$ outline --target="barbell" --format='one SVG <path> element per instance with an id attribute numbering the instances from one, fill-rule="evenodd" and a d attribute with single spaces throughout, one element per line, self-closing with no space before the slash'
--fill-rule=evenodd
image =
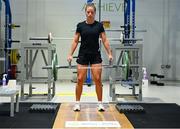
<path id="1" fill-rule="evenodd" d="M 45 40 L 49 42 L 47 43 L 50 43 L 54 40 L 71 40 L 74 38 L 65 38 L 57 37 L 53 37 L 51 32 L 47 34 L 49 35 L 46 37 L 30 37 L 29 40 Z"/>
<path id="2" fill-rule="evenodd" d="M 18 49 L 13 49 L 12 51 L 11 49 L 10 56 L 10 60 L 11 64 L 17 64 L 20 58 L 20 53 L 19 55 Z"/>
<path id="3" fill-rule="evenodd" d="M 30 37 L 29 40 L 45 40 L 49 42 L 47 43 L 52 43 L 53 40 L 73 40 L 73 38 L 58 37 L 54 37 L 53 38 L 52 33 L 49 33 L 47 37 Z M 122 36 L 119 38 L 108 38 L 109 41 L 117 41 L 122 42 L 123 41 L 127 41 L 132 42 L 130 41 L 134 42 L 139 41 L 144 41 L 142 39 L 128 38 L 123 38 Z"/>
<path id="4" fill-rule="evenodd" d="M 125 75 L 124 75 L 126 79 L 129 69 L 129 59 L 126 53 L 125 56 L 124 60 L 125 60 L 122 65 L 113 65 L 111 60 L 110 62 L 109 60 L 109 64 L 103 64 L 100 66 L 86 66 L 79 68 L 82 69 L 104 69 L 111 68 L 109 69 L 116 68 L 124 68 L 124 70 L 123 70 Z M 77 65 L 71 65 L 71 63 L 70 61 L 68 67 L 67 65 L 63 66 L 62 65 L 58 65 L 58 60 L 57 55 L 55 52 L 53 55 L 52 63 L 51 65 L 43 66 L 42 69 L 48 69 L 46 70 L 50 69 L 52 70 L 53 78 L 54 76 L 54 81 L 58 80 L 57 79 L 58 68 L 59 69 L 77 69 Z M 131 65 L 131 67 L 139 67 L 136 65 Z"/>
<path id="5" fill-rule="evenodd" d="M 107 29 L 104 31 L 113 32 L 124 32 L 123 28 L 122 30 L 120 29 Z M 135 30 L 135 32 L 147 32 L 147 30 L 143 29 L 145 30 Z M 131 29 L 130 31 L 132 31 Z"/>

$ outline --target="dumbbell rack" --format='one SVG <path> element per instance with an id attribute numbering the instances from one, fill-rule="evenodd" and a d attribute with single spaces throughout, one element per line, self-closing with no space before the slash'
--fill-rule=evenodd
<path id="1" fill-rule="evenodd" d="M 164 82 L 163 84 L 162 80 L 164 77 L 164 75 L 154 74 L 155 73 L 151 74 L 150 75 L 152 79 L 150 80 L 150 84 L 160 86 L 164 86 Z M 158 80 L 157 81 L 157 79 L 158 79 Z"/>

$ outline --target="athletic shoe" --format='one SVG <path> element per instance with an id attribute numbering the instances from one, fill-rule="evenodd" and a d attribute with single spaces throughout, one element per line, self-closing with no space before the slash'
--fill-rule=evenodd
<path id="1" fill-rule="evenodd" d="M 105 111 L 105 109 L 103 105 L 104 104 L 98 104 L 98 108 L 97 106 L 98 111 Z"/>
<path id="2" fill-rule="evenodd" d="M 76 103 L 73 108 L 74 111 L 80 111 L 80 104 L 78 104 Z"/>

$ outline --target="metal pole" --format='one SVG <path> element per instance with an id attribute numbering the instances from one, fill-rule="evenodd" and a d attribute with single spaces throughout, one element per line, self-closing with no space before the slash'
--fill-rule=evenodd
<path id="1" fill-rule="evenodd" d="M 0 29 L 1 27 L 1 14 L 2 4 L 1 0 L 0 1 Z M 0 45 L 1 45 L 1 29 L 0 31 Z M 0 46 L 0 47 L 1 47 L 1 46 Z"/>
<path id="2" fill-rule="evenodd" d="M 0 66 L 1 64 L 0 70 L 0 74 L 4 72 L 4 64 L 3 66 L 4 62 L 3 61 L 4 59 L 3 54 L 4 56 L 3 51 L 4 50 L 0 50 L 0 55 L 3 55 L 1 56 L 0 57 Z M 1 24 L 1 16 L 2 4 L 1 0 L 0 1 L 0 28 L 2 27 Z M 3 48 L 3 45 L 1 35 L 1 29 L 0 30 L 0 48 Z M 2 58 L 2 62 L 1 60 Z"/>
<path id="3" fill-rule="evenodd" d="M 99 22 L 101 22 L 101 0 L 99 0 Z"/>
<path id="4" fill-rule="evenodd" d="M 130 38 L 130 0 L 124 0 L 124 30 L 125 38 Z M 130 42 L 127 41 L 127 43 L 125 40 L 124 44 L 126 45 Z"/>
<path id="5" fill-rule="evenodd" d="M 3 0 L 5 3 L 5 47 L 4 45 L 5 51 L 5 64 L 4 62 L 5 66 L 5 71 L 7 74 L 10 75 L 8 71 L 10 71 L 10 59 L 9 54 L 10 56 L 10 50 L 7 50 L 7 48 L 11 48 L 11 45 L 12 41 L 11 43 L 12 31 L 10 26 L 12 23 L 12 18 L 9 0 Z M 8 79 L 9 79 L 9 77 L 8 75 Z"/>
<path id="6" fill-rule="evenodd" d="M 0 29 L 1 27 L 1 14 L 2 4 L 1 0 L 0 1 Z M 0 47 L 4 47 L 2 46 L 1 45 L 2 45 L 1 42 L 2 44 L 1 40 L 2 42 L 1 37 L 1 28 L 0 30 Z"/>
<path id="7" fill-rule="evenodd" d="M 135 38 L 135 3 L 136 5 L 135 1 L 136 0 L 132 0 L 132 38 Z M 134 41 L 133 43 L 135 43 Z"/>

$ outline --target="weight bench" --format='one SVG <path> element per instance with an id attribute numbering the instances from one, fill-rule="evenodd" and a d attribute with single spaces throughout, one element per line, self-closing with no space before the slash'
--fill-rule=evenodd
<path id="1" fill-rule="evenodd" d="M 10 109 L 10 116 L 13 117 L 14 117 L 14 96 L 16 99 L 15 104 L 16 102 L 16 108 L 15 112 L 19 112 L 19 91 L 10 87 L 6 86 L 1 86 L 0 89 L 0 97 L 10 97 L 11 98 Z"/>

